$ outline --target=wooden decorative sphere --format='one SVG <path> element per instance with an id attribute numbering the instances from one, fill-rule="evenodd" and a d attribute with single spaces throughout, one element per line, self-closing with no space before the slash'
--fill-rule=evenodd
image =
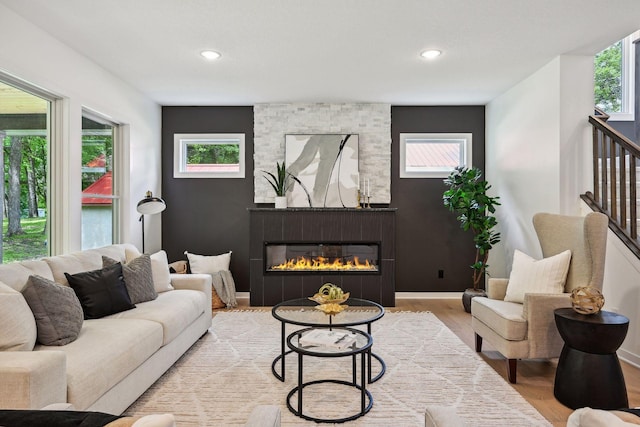
<path id="1" fill-rule="evenodd" d="M 602 294 L 598 289 L 588 286 L 586 287 L 580 287 L 573 290 L 570 297 L 573 310 L 581 314 L 595 314 L 601 311 L 601 310 L 604 305 L 605 300 Z"/>

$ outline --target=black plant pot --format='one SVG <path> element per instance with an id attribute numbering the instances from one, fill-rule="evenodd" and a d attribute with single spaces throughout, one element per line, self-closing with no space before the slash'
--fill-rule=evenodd
<path id="1" fill-rule="evenodd" d="M 483 297 L 487 296 L 486 292 L 481 289 L 477 289 L 469 288 L 464 291 L 462 297 L 462 301 L 464 309 L 467 313 L 471 313 L 471 302 L 472 298 L 480 296 Z"/>

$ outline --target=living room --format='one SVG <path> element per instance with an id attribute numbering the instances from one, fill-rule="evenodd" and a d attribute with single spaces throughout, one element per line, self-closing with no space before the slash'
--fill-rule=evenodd
<path id="1" fill-rule="evenodd" d="M 595 12 L 581 2 L 519 6 L 503 2 L 487 7 L 460 1 L 451 6 L 410 4 L 406 9 L 425 17 L 437 12 L 446 17 L 464 15 L 465 25 L 472 26 L 470 14 L 480 21 L 464 39 L 477 53 L 447 69 L 446 62 L 462 54 L 445 46 L 465 43 L 459 40 L 412 40 L 415 58 L 385 59 L 381 61 L 414 61 L 425 75 L 423 83 L 406 78 L 414 87 L 400 85 L 404 77 L 383 76 L 376 84 L 380 91 L 364 97 L 342 95 L 360 78 L 367 81 L 367 72 L 345 68 L 346 77 L 310 73 L 308 80 L 300 77 L 301 64 L 309 55 L 294 55 L 278 69 L 265 68 L 254 58 L 251 83 L 238 81 L 225 61 L 238 61 L 239 53 L 212 40 L 192 47 L 193 52 L 172 53 L 169 62 L 155 63 L 152 56 L 164 54 L 151 36 L 138 34 L 148 23 L 136 27 L 126 20 L 130 4 L 103 5 L 105 22 L 110 8 L 119 8 L 110 37 L 99 38 L 83 29 L 92 18 L 92 8 L 73 1 L 60 8 L 41 2 L 6 1 L 0 2 L 0 34 L 5 42 L 0 53 L 0 71 L 58 96 L 63 126 L 58 136 L 64 141 L 52 155 L 52 181 L 59 185 L 50 215 L 58 220 L 52 227 L 51 254 L 64 254 L 81 249 L 81 196 L 76 176 L 80 176 L 79 146 L 81 138 L 80 119 L 85 108 L 123 125 L 125 137 L 120 241 L 143 247 L 136 205 L 148 189 L 165 200 L 168 208 L 160 215 L 146 215 L 145 252 L 167 251 L 170 261 L 185 259 L 183 251 L 214 256 L 232 250 L 231 267 L 239 296 L 248 297 L 250 289 L 249 249 L 250 233 L 248 208 L 272 207 L 272 193 L 261 171 L 275 171 L 275 162 L 284 160 L 284 150 L 267 152 L 255 127 L 261 111 L 282 106 L 295 109 L 350 108 L 381 106 L 387 111 L 389 137 L 378 164 L 363 156 L 360 175 L 371 180 L 372 206 L 397 209 L 395 298 L 457 298 L 468 284 L 470 260 L 474 253 L 470 238 L 442 205 L 442 179 L 399 179 L 400 133 L 444 133 L 467 132 L 473 134 L 473 165 L 482 169 L 502 203 L 497 214 L 503 241 L 490 252 L 491 277 L 508 277 L 515 248 L 540 258 L 542 253 L 530 221 L 536 211 L 580 215 L 590 211 L 578 196 L 591 188 L 590 131 L 586 118 L 593 112 L 593 54 L 637 30 L 638 5 L 631 1 L 614 2 L 606 7 L 590 1 Z M 244 133 L 247 170 L 244 179 L 176 179 L 172 176 L 175 133 Z M 640 318 L 636 310 L 640 267 L 622 243 L 609 236 L 604 284 L 605 308 L 626 315 L 634 326 Z M 350 28 L 349 37 L 367 46 L 366 35 L 384 46 L 385 32 L 370 34 L 354 16 L 356 12 L 378 24 L 394 17 L 409 28 L 408 12 L 395 15 L 391 3 L 380 1 L 369 18 L 360 6 L 332 6 L 353 19 L 326 24 L 338 34 L 339 23 Z M 269 27 L 291 25 L 305 7 L 295 7 L 273 21 L 259 26 L 264 7 L 244 1 L 233 13 L 222 6 L 215 22 L 236 20 L 242 28 L 252 26 L 268 32 Z M 71 41 L 84 39 L 95 47 L 137 45 L 155 52 L 137 61 L 120 57 L 90 57 Z M 217 62 L 200 64 L 199 74 L 189 82 L 163 81 L 158 76 L 168 73 L 181 80 L 180 67 L 195 67 L 200 47 L 220 48 L 222 56 Z M 503 48 L 502 42 L 522 30 L 522 52 L 530 51 L 531 60 L 523 61 L 522 56 L 482 59 L 481 47 Z M 632 326 L 618 355 L 636 366 L 640 365 L 640 339 Z M 316 123 L 305 128 L 291 126 L 284 133 L 359 133 L 357 129 L 337 128 Z M 257 91 L 269 89 L 272 74 L 286 74 L 290 68 L 296 77 L 278 93 Z M 443 56 L 432 63 L 419 58 L 420 49 L 443 42 Z M 190 26 L 189 15 L 178 15 L 166 32 L 176 35 Z M 149 19 L 163 22 L 172 5 L 148 6 Z M 558 46 L 538 54 L 535 41 L 549 46 L 546 31 L 557 36 Z M 506 80 L 495 82 L 488 76 L 489 61 L 498 61 L 505 74 L 491 71 Z M 436 67 L 444 67 L 451 76 L 438 85 L 437 80 Z M 74 25 L 58 22 L 75 7 Z M 395 85 L 404 90 L 402 96 L 391 96 Z M 122 78 L 128 71 L 137 77 L 130 82 Z M 433 27 L 455 19 L 429 21 Z M 291 36 L 278 49 L 288 51 Z M 285 88 L 314 90 L 287 93 Z M 478 89 L 476 80 L 485 82 L 485 90 Z M 340 45 L 333 35 L 329 47 Z M 525 26 L 527 14 L 536 18 Z M 352 126 L 369 125 L 366 119 Z M 327 51 L 318 54 L 332 60 Z"/>

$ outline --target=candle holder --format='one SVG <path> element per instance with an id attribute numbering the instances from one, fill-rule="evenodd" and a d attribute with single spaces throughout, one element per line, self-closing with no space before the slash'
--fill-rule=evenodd
<path id="1" fill-rule="evenodd" d="M 371 208 L 370 201 L 370 196 L 367 196 L 366 200 L 367 200 L 366 204 L 366 208 L 370 208 L 369 209 Z"/>

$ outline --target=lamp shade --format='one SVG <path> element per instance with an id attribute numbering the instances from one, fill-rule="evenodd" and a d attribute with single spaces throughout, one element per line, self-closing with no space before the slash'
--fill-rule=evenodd
<path id="1" fill-rule="evenodd" d="M 147 191 L 146 197 L 138 202 L 137 207 L 137 211 L 143 215 L 148 214 L 156 214 L 161 212 L 166 209 L 166 203 L 161 198 L 153 196 L 151 191 Z"/>

